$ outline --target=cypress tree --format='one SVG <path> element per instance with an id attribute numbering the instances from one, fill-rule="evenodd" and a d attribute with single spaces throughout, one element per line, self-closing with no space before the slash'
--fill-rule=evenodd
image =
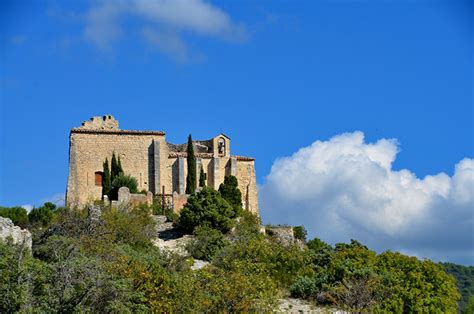
<path id="1" fill-rule="evenodd" d="M 119 165 L 114 151 L 113 153 L 111 163 L 111 181 L 113 182 L 116 177 L 120 174 Z"/>
<path id="2" fill-rule="evenodd" d="M 109 196 L 111 189 L 111 176 L 109 168 L 108 160 L 107 157 L 103 164 L 103 168 L 102 187 L 102 196 L 106 195 Z"/>
<path id="3" fill-rule="evenodd" d="M 187 168 L 186 189 L 186 194 L 194 194 L 196 189 L 196 160 L 195 156 L 194 151 L 191 134 L 190 134 L 188 138 L 187 151 Z"/>
<path id="4" fill-rule="evenodd" d="M 206 185 L 205 181 L 206 177 L 204 172 L 203 167 L 201 167 L 200 172 L 199 183 L 199 187 L 205 187 Z"/>
<path id="5" fill-rule="evenodd" d="M 121 160 L 119 155 L 118 160 L 118 171 L 119 175 L 122 174 L 123 176 L 124 172 L 121 164 Z"/>

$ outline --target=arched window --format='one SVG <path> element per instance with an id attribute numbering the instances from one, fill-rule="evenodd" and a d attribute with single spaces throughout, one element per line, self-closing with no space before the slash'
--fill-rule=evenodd
<path id="1" fill-rule="evenodd" d="M 225 145 L 225 140 L 222 136 L 220 139 L 219 137 L 218 144 L 218 154 L 223 156 L 224 155 L 225 155 L 226 148 Z"/>
<path id="2" fill-rule="evenodd" d="M 103 172 L 101 172 L 97 171 L 99 172 L 95 172 L 95 186 L 103 187 L 102 186 Z"/>

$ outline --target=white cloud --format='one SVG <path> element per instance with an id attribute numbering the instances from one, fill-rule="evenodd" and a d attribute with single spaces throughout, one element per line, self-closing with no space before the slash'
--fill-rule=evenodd
<path id="1" fill-rule="evenodd" d="M 30 204 L 27 204 L 20 206 L 25 209 L 28 213 L 32 210 L 34 206 Z"/>
<path id="2" fill-rule="evenodd" d="M 63 193 L 57 193 L 53 195 L 45 198 L 41 200 L 41 207 L 44 203 L 49 202 L 50 202 L 54 204 L 59 207 L 65 205 L 65 194 Z"/>
<path id="3" fill-rule="evenodd" d="M 451 177 L 444 173 L 419 178 L 409 170 L 391 170 L 398 151 L 398 142 L 393 139 L 382 139 L 374 143 L 366 143 L 362 131 L 338 135 L 326 141 L 316 141 L 311 145 L 301 149 L 291 156 L 276 160 L 266 181 L 260 190 L 262 214 L 265 221 L 273 223 L 289 223 L 295 225 L 304 224 L 310 235 L 319 237 L 331 243 L 340 242 L 355 238 L 380 251 L 387 249 L 398 250 L 438 260 L 447 260 L 474 264 L 473 248 L 474 244 L 473 234 L 474 230 L 473 214 L 474 208 L 474 159 L 465 158 L 456 165 L 454 175 Z"/>
<path id="4" fill-rule="evenodd" d="M 244 41 L 248 35 L 243 25 L 233 22 L 227 13 L 204 0 L 103 0 L 96 3 L 86 15 L 86 26 L 84 32 L 85 39 L 104 50 L 108 50 L 122 36 L 123 32 L 121 25 L 126 18 L 132 17 L 137 18 L 142 29 L 143 37 L 149 44 L 154 45 L 164 53 L 173 56 L 179 61 L 183 60 L 183 54 L 187 59 L 188 49 L 182 35 L 186 33 L 217 38 L 229 41 Z"/>

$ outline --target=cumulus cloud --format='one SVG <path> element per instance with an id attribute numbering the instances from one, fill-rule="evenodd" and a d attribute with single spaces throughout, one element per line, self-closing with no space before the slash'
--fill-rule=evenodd
<path id="1" fill-rule="evenodd" d="M 362 131 L 338 135 L 326 141 L 317 141 L 307 147 L 301 149 L 289 157 L 281 158 L 275 161 L 265 183 L 260 189 L 262 213 L 264 221 L 275 223 L 289 223 L 293 225 L 305 225 L 309 233 L 331 243 L 349 241 L 352 237 L 379 251 L 388 249 L 399 250 L 408 254 L 435 259 L 474 264 L 473 248 L 474 244 L 473 234 L 474 228 L 473 214 L 474 208 L 474 159 L 465 158 L 456 165 L 453 177 L 443 173 L 419 178 L 409 170 L 393 170 L 392 166 L 398 152 L 398 142 L 394 139 L 382 139 L 374 143 L 366 143 Z"/>
<path id="2" fill-rule="evenodd" d="M 204 0 L 103 0 L 96 3 L 86 15 L 86 26 L 84 32 L 85 39 L 102 49 L 107 50 L 122 36 L 123 32 L 121 25 L 126 18 L 132 17 L 137 18 L 142 28 L 143 39 L 150 44 L 155 46 L 162 52 L 175 58 L 179 61 L 189 58 L 187 45 L 183 39 L 184 33 L 217 38 L 229 41 L 239 42 L 246 40 L 247 34 L 244 25 L 233 22 L 227 13 Z"/>

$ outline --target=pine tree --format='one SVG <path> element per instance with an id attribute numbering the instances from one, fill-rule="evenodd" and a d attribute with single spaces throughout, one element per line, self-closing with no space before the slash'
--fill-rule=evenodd
<path id="1" fill-rule="evenodd" d="M 194 151 L 191 134 L 190 134 L 188 138 L 187 151 L 187 168 L 186 189 L 186 194 L 194 194 L 196 189 L 196 160 L 195 156 Z"/>
<path id="2" fill-rule="evenodd" d="M 109 196 L 111 189 L 111 176 L 109 168 L 108 160 L 107 157 L 103 164 L 103 168 L 102 187 L 102 196 L 106 195 Z"/>
<path id="3" fill-rule="evenodd" d="M 205 179 L 206 179 L 205 174 L 203 168 L 204 167 L 201 167 L 200 172 L 199 183 L 199 187 L 204 187 L 206 186 Z"/>

